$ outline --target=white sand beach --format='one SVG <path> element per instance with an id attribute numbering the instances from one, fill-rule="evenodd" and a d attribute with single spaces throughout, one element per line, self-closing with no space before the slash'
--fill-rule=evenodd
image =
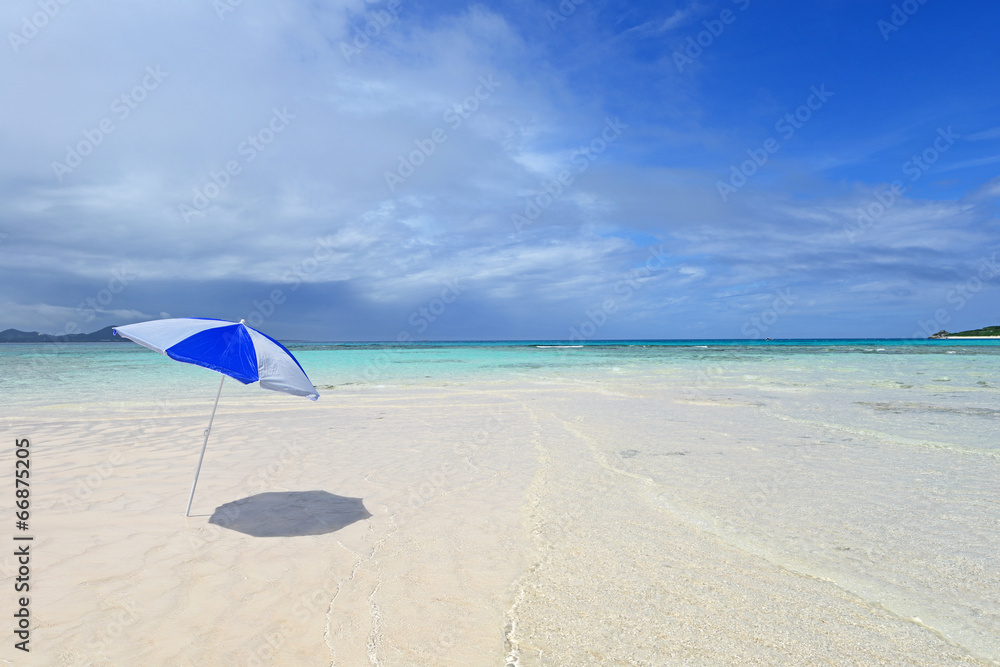
<path id="1" fill-rule="evenodd" d="M 949 340 L 977 339 L 1000 339 L 1000 336 L 945 336 L 942 338 Z"/>
<path id="2" fill-rule="evenodd" d="M 872 494 L 844 503 L 844 494 L 859 493 L 850 476 L 874 463 L 872 445 L 885 435 L 852 436 L 774 406 L 779 389 L 680 389 L 665 378 L 608 376 L 589 382 L 533 382 L 332 390 L 316 404 L 249 389 L 221 403 L 190 519 L 183 515 L 206 415 L 201 404 L 36 407 L 7 420 L 11 431 L 31 440 L 34 487 L 31 604 L 33 627 L 29 662 L 7 642 L 2 653 L 6 663 L 52 665 L 280 665 L 882 664 L 905 665 L 994 664 L 1000 656 L 996 627 L 997 574 L 972 556 L 934 563 L 935 524 L 911 498 L 889 498 L 921 471 L 897 469 L 882 484 L 878 472 L 865 483 Z M 279 506 L 237 505 L 208 522 L 218 507 L 264 493 Z M 879 524 L 896 511 L 872 501 L 880 497 L 909 507 L 910 519 Z M 907 529 L 909 520 L 926 527 L 931 537 L 887 538 Z M 916 447 L 915 466 L 934 465 L 935 450 Z M 996 503 L 996 486 L 978 491 L 974 503 Z M 789 522 L 800 522 L 797 536 L 783 532 Z M 2 558 L 5 576 L 12 576 L 12 557 Z M 844 515 L 843 508 L 857 505 L 859 516 Z"/>

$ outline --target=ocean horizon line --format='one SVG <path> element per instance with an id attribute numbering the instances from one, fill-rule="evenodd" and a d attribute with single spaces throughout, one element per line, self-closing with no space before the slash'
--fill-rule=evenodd
<path id="1" fill-rule="evenodd" d="M 849 338 L 833 337 L 829 338 L 778 338 L 754 339 L 732 338 L 594 339 L 590 340 L 568 339 L 482 339 L 370 340 L 318 340 L 274 338 L 283 344 L 298 347 L 302 346 L 381 347 L 409 348 L 455 346 L 540 347 L 580 348 L 657 346 L 661 347 L 704 346 L 748 347 L 815 346 L 845 346 L 863 344 L 882 344 L 897 347 L 907 345 L 915 346 L 1000 345 L 1000 337 L 962 337 L 940 338 L 892 337 L 867 337 Z M 74 346 L 120 346 L 122 341 L 86 341 L 57 339 L 44 341 L 2 341 L 3 346 L 39 345 L 44 346 L 70 344 Z"/>
<path id="2" fill-rule="evenodd" d="M 842 343 L 846 344 L 870 342 L 943 345 L 967 342 L 988 343 L 992 341 L 1000 341 L 1000 337 L 992 338 L 960 337 L 950 338 L 867 337 L 851 338 L 790 338 L 756 339 L 728 338 L 674 338 L 652 339 L 603 339 L 585 340 L 563 339 L 473 339 L 409 340 L 405 341 L 385 340 L 325 340 L 279 339 L 283 343 L 298 345 L 382 345 L 403 347 L 407 346 L 462 345 L 537 345 L 573 347 L 620 345 L 654 345 L 715 344 L 738 345 L 795 344 L 813 343 L 820 344 Z"/>

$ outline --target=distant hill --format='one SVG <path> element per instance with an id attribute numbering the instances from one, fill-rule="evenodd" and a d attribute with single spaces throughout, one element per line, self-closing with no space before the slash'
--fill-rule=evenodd
<path id="1" fill-rule="evenodd" d="M 974 330 L 970 330 L 957 333 L 950 333 L 944 330 L 930 336 L 930 338 L 974 337 L 986 336 L 995 337 L 1000 337 L 1000 326 L 991 326 Z"/>
<path id="2" fill-rule="evenodd" d="M 128 340 L 113 334 L 113 327 L 109 326 L 92 333 L 57 335 L 45 334 L 37 332 L 26 332 L 10 328 L 0 332 L 0 343 L 32 343 L 95 342 L 116 342 Z"/>

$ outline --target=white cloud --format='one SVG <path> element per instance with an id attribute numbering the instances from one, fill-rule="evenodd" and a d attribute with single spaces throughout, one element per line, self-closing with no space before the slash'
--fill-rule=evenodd
<path id="1" fill-rule="evenodd" d="M 903 279 L 932 280 L 995 244 L 986 200 L 999 190 L 990 182 L 962 200 L 901 199 L 851 244 L 844 232 L 875 188 L 833 183 L 812 163 L 804 186 L 799 163 L 774 161 L 728 203 L 714 189 L 721 172 L 712 155 L 742 155 L 742 141 L 702 120 L 695 85 L 660 74 L 658 98 L 619 99 L 586 78 L 599 73 L 626 79 L 615 43 L 580 43 L 580 59 L 559 67 L 527 36 L 513 9 L 424 10 L 404 4 L 399 16 L 348 62 L 340 48 L 379 2 L 241 4 L 221 22 L 209 3 L 192 0 L 154 8 L 115 1 L 92 7 L 72 4 L 17 56 L 0 59 L 0 72 L 9 90 L 26 91 L 0 112 L 0 251 L 8 325 L 59 331 L 82 297 L 98 292 L 122 266 L 137 276 L 93 328 L 135 313 L 243 310 L 272 289 L 285 289 L 289 300 L 272 323 L 289 334 L 305 319 L 332 338 L 378 330 L 392 335 L 399 319 L 455 278 L 467 287 L 453 312 L 489 311 L 481 330 L 500 325 L 504 313 L 530 311 L 554 330 L 600 299 L 648 256 L 646 246 L 664 244 L 675 258 L 673 266 L 646 279 L 629 303 L 629 321 L 675 320 L 676 309 L 706 310 L 718 294 L 737 306 L 785 284 L 838 286 L 820 301 L 851 309 L 850 292 Z M 627 109 L 630 128 L 595 159 L 519 234 L 510 218 L 599 133 L 607 117 Z M 60 182 L 51 168 L 107 117 L 115 128 Z M 168 76 L 123 118 L 111 111 L 115 100 L 142 82 L 147 67 L 160 67 Z M 644 21 L 632 34 L 664 35 L 694 19 L 701 8 L 687 6 Z M 416 152 L 420 163 L 392 190 L 385 180 Z M 292 116 L 280 133 L 268 127 L 276 107 Z M 196 207 L 196 190 L 208 204 L 185 222 L 180 206 Z M 17 10 L 7 7 L 8 25 L 21 20 Z M 248 153 L 251 137 L 264 146 Z M 482 79 L 499 83 L 487 92 Z"/>

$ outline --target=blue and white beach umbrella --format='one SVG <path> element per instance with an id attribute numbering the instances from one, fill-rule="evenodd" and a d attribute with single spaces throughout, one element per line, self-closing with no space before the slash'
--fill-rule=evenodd
<path id="1" fill-rule="evenodd" d="M 208 427 L 204 430 L 204 440 L 186 512 L 188 517 L 224 379 L 227 375 L 245 384 L 259 382 L 261 387 L 315 400 L 320 396 L 299 363 L 283 345 L 246 325 L 242 320 L 238 323 L 223 320 L 192 318 L 173 318 L 126 325 L 113 329 L 115 333 L 176 360 L 205 367 L 220 373 L 222 377 Z"/>

